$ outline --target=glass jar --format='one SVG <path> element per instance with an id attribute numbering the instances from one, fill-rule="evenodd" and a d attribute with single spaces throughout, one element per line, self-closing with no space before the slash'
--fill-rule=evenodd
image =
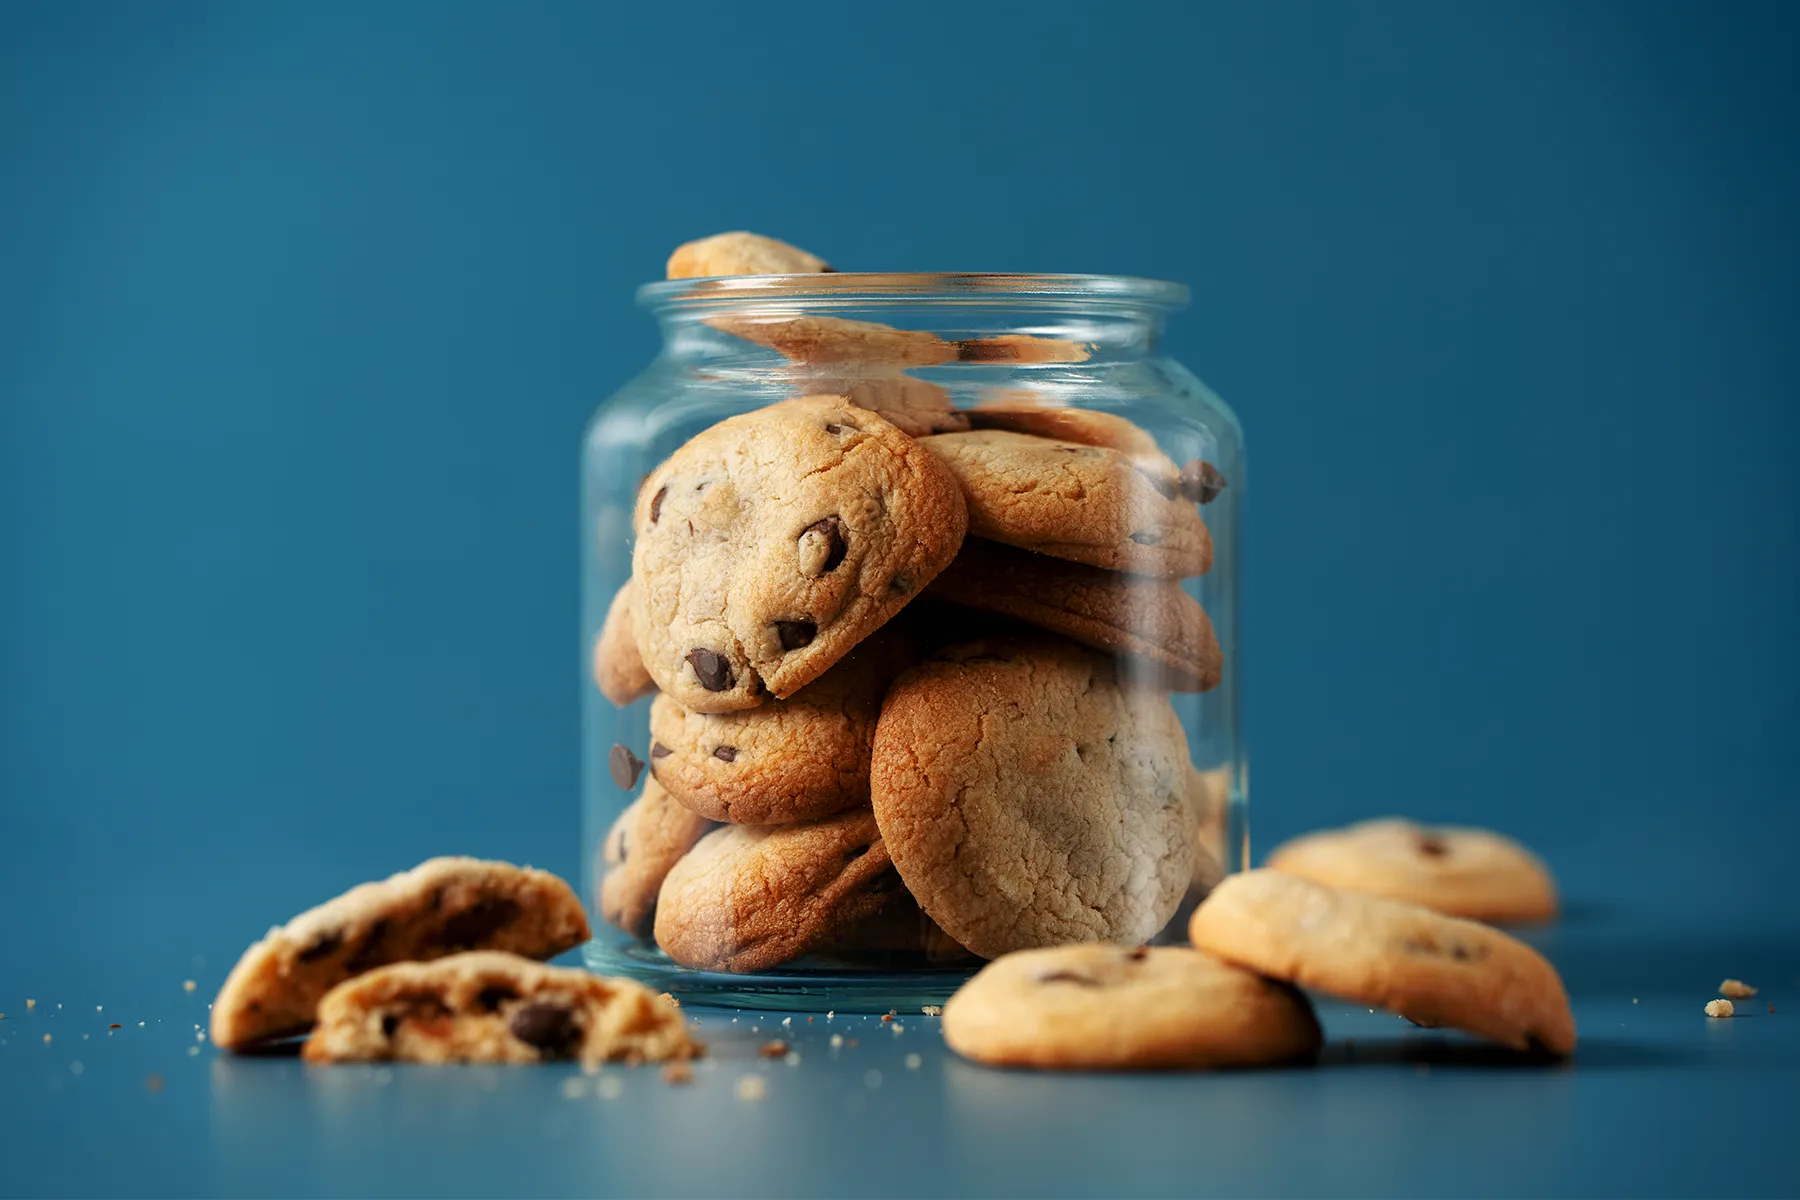
<path id="1" fill-rule="evenodd" d="M 582 456 L 583 879 L 597 934 L 583 951 L 588 965 L 697 1001 L 755 1007 L 879 1011 L 941 1003 L 983 960 L 1007 950 L 1072 941 L 1185 941 L 1185 915 L 1219 876 L 1244 865 L 1246 776 L 1238 711 L 1237 536 L 1246 479 L 1241 430 L 1231 410 L 1157 346 L 1165 319 L 1188 298 L 1178 284 L 1110 276 L 830 273 L 667 281 L 639 289 L 665 336 L 661 355 L 592 417 Z"/>

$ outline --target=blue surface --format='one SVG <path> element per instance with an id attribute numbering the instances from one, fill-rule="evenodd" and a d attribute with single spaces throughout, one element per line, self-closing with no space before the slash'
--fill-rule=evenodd
<path id="1" fill-rule="evenodd" d="M 0 3 L 0 815 L 0 1192 L 1029 1190 L 1794 1192 L 1778 1129 L 1792 1126 L 1795 1039 L 1778 1016 L 1712 1029 L 1694 1014 L 1724 973 L 1792 989 L 1800 925 L 1788 888 L 1800 773 L 1800 483 L 1792 343 L 1800 316 L 1799 8 L 1776 2 L 1015 5 L 727 5 Z M 1586 908 L 1548 940 L 1576 992 L 1593 1051 L 1562 1073 L 1366 1065 L 1302 1074 L 1118 1081 L 993 1076 L 928 1056 L 916 1076 L 882 1058 L 878 1092 L 816 1052 L 751 1110 L 714 1079 L 646 1107 L 564 1104 L 555 1073 L 297 1082 L 297 1065 L 188 1059 L 181 1037 L 241 946 L 268 924 L 350 884 L 452 850 L 577 871 L 576 449 L 592 406 L 654 353 L 654 331 L 629 298 L 681 239 L 738 226 L 790 237 L 849 267 L 1123 271 L 1183 279 L 1196 291 L 1169 344 L 1244 417 L 1255 471 L 1246 550 L 1247 711 L 1256 842 L 1383 810 L 1494 823 L 1542 848 Z M 32 1043 L 23 996 L 165 1021 L 86 1054 Z"/>

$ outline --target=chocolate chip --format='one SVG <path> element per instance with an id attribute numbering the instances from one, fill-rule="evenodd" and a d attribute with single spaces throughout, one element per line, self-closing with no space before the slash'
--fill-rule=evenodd
<path id="1" fill-rule="evenodd" d="M 305 948 L 298 953 L 297 957 L 300 962 L 311 962 L 331 954 L 342 945 L 343 938 L 341 930 L 327 932 L 318 936 Z"/>
<path id="2" fill-rule="evenodd" d="M 802 532 L 797 542 L 799 567 L 802 574 L 811 577 L 828 573 L 841 564 L 847 553 L 847 543 L 841 520 L 834 516 L 816 521 Z"/>
<path id="3" fill-rule="evenodd" d="M 401 1023 L 401 1018 L 393 1013 L 382 1016 L 381 1025 L 384 1038 L 391 1040 Z"/>
<path id="4" fill-rule="evenodd" d="M 713 752 L 713 756 L 718 759 L 725 762 L 732 762 L 736 759 L 737 752 L 737 748 L 727 745 L 720 745 Z"/>
<path id="5" fill-rule="evenodd" d="M 628 829 L 622 825 L 618 830 L 616 849 L 618 861 L 623 864 L 628 858 Z"/>
<path id="6" fill-rule="evenodd" d="M 844 432 L 844 426 L 834 423 L 828 423 L 823 427 L 827 433 L 835 435 Z"/>
<path id="7" fill-rule="evenodd" d="M 1184 496 L 1203 505 L 1212 502 L 1227 486 L 1226 477 L 1214 466 L 1197 458 L 1190 461 L 1182 468 L 1179 479 L 1179 487 Z"/>
<path id="8" fill-rule="evenodd" d="M 1444 857 L 1449 854 L 1449 846 L 1439 838 L 1431 835 L 1426 835 L 1419 838 L 1418 849 L 1421 854 L 1435 858 Z"/>
<path id="9" fill-rule="evenodd" d="M 609 753 L 608 760 L 609 771 L 612 780 L 618 788 L 628 791 L 635 786 L 644 764 L 625 744 L 614 744 Z"/>
<path id="10" fill-rule="evenodd" d="M 446 920 L 438 933 L 438 939 L 447 949 L 464 949 L 473 947 L 516 918 L 520 912 L 520 907 L 514 900 L 483 897 L 468 908 Z"/>
<path id="11" fill-rule="evenodd" d="M 370 925 L 357 950 L 344 965 L 345 971 L 351 975 L 361 974 L 388 961 L 390 957 L 384 945 L 390 926 L 389 920 L 383 918 L 377 920 Z"/>
<path id="12" fill-rule="evenodd" d="M 1131 541 L 1140 545 L 1151 546 L 1159 544 L 1163 539 L 1163 533 L 1159 531 L 1149 530 L 1134 532 L 1129 535 Z"/>
<path id="13" fill-rule="evenodd" d="M 1143 946 L 1139 946 L 1128 952 L 1127 957 L 1129 961 L 1142 961 L 1148 958 L 1149 952 L 1148 948 Z"/>
<path id="14" fill-rule="evenodd" d="M 665 485 L 653 496 L 649 511 L 649 518 L 652 526 L 658 521 L 661 507 L 667 493 L 667 486 Z"/>
<path id="15" fill-rule="evenodd" d="M 709 691 L 718 692 L 730 689 L 736 680 L 727 659 L 712 650 L 704 648 L 695 648 L 686 655 L 686 660 L 693 668 L 702 687 Z"/>
<path id="16" fill-rule="evenodd" d="M 775 622 L 780 642 L 784 650 L 795 650 L 809 645 L 816 637 L 816 624 L 809 620 L 788 620 Z"/>
<path id="17" fill-rule="evenodd" d="M 443 887 L 433 889 L 428 902 L 428 906 L 431 911 L 435 912 L 441 909 L 443 897 Z"/>
<path id="18" fill-rule="evenodd" d="M 581 1032 L 570 1009 L 564 1005 L 535 1000 L 517 1009 L 508 1020 L 508 1028 L 514 1037 L 550 1057 L 566 1056 L 572 1052 L 581 1039 Z"/>
<path id="19" fill-rule="evenodd" d="M 487 1012 L 496 1012 L 504 1001 L 518 998 L 518 992 L 509 986 L 501 985 L 490 985 L 479 992 L 475 1000 L 479 1008 Z"/>
<path id="20" fill-rule="evenodd" d="M 659 760 L 670 755 L 672 751 L 660 742 L 654 742 L 651 748 L 650 754 L 652 760 Z"/>
<path id="21" fill-rule="evenodd" d="M 1037 983 L 1071 983 L 1083 987 L 1098 988 L 1102 986 L 1100 982 L 1089 977 L 1075 972 L 1058 970 L 1038 976 Z"/>

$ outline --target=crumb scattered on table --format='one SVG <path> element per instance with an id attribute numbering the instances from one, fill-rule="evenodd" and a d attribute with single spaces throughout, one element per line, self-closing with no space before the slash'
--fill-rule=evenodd
<path id="1" fill-rule="evenodd" d="M 678 1061 L 666 1064 L 661 1070 L 661 1078 L 664 1083 L 670 1085 L 680 1085 L 691 1084 L 695 1077 L 693 1070 L 686 1062 Z"/>
<path id="2" fill-rule="evenodd" d="M 759 1054 L 766 1058 L 784 1058 L 789 1050 L 788 1043 L 780 1039 L 764 1042 L 759 1049 Z"/>
<path id="3" fill-rule="evenodd" d="M 670 993 L 664 992 L 659 995 L 659 999 L 665 1002 L 672 1007 L 680 1008 L 680 1000 Z"/>
<path id="4" fill-rule="evenodd" d="M 1747 984 L 1740 980 L 1728 978 L 1720 984 L 1718 990 L 1721 996 L 1735 1000 L 1752 997 L 1757 994 L 1758 989 Z"/>
<path id="5" fill-rule="evenodd" d="M 588 1086 L 587 1080 L 578 1076 L 564 1080 L 561 1086 L 561 1093 L 566 1100 L 579 1100 L 587 1094 Z"/>
<path id="6" fill-rule="evenodd" d="M 916 1053 L 910 1053 L 905 1056 L 904 1063 L 907 1069 L 912 1070 L 918 1070 L 922 1064 L 922 1056 Z"/>
<path id="7" fill-rule="evenodd" d="M 766 1084 L 762 1077 L 755 1075 L 746 1075 L 739 1078 L 735 1087 L 735 1093 L 737 1100 L 745 1102 L 757 1102 L 763 1100 L 766 1094 Z"/>
<path id="8" fill-rule="evenodd" d="M 926 1005 L 921 1008 L 922 1014 L 931 1017 L 937 1017 L 942 1015 L 942 1006 L 936 1005 Z"/>
<path id="9" fill-rule="evenodd" d="M 191 993 L 195 991 L 197 987 L 197 983 L 193 980 L 189 979 L 183 981 L 182 987 L 184 991 Z"/>
<path id="10" fill-rule="evenodd" d="M 1734 1007 L 1731 1001 L 1727 999 L 1716 999 L 1705 1005 L 1705 1012 L 1708 1017 L 1717 1018 L 1731 1017 L 1734 1013 Z"/>
<path id="11" fill-rule="evenodd" d="M 26 1005 L 28 1009 L 33 1009 L 36 1007 L 36 1003 L 35 999 L 27 998 Z"/>
<path id="12" fill-rule="evenodd" d="M 163 1090 L 164 1084 L 163 1076 L 154 1073 L 147 1076 L 145 1080 L 145 1084 L 146 1090 L 152 1093 L 159 1093 Z"/>
<path id="13" fill-rule="evenodd" d="M 110 1023 L 108 1026 L 109 1030 L 116 1030 L 122 1028 L 121 1023 Z"/>

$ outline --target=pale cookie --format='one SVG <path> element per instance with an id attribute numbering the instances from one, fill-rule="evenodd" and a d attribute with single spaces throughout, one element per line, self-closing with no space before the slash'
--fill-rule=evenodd
<path id="1" fill-rule="evenodd" d="M 764 826 L 810 820 L 869 803 L 869 762 L 876 723 L 887 685 L 911 661 L 905 638 L 888 625 L 861 643 L 826 673 L 785 700 L 771 700 L 754 709 L 716 714 L 688 712 L 668 696 L 659 696 L 650 713 L 650 770 L 679 803 L 713 821 Z"/>
<path id="2" fill-rule="evenodd" d="M 645 668 L 637 647 L 631 621 L 631 601 L 632 583 L 628 580 L 614 596 L 596 641 L 592 666 L 595 683 L 604 696 L 614 704 L 622 707 L 656 690 L 654 682 Z"/>
<path id="3" fill-rule="evenodd" d="M 1206 691 L 1218 684 L 1222 669 L 1221 651 L 1210 620 L 1198 602 L 1177 581 L 1124 574 L 1010 547 L 984 538 L 969 537 L 950 566 L 933 581 L 928 593 L 934 598 L 1018 619 L 1132 660 L 1125 673 L 1137 681 L 1181 692 Z"/>
<path id="4" fill-rule="evenodd" d="M 992 1065 L 1074 1069 L 1207 1068 L 1276 1064 L 1310 1059 L 1321 1045 L 1321 1031 L 1307 999 L 1296 990 L 1187 948 L 1170 947 L 1128 949 L 1117 945 L 1083 945 L 1015 952 L 990 963 L 956 993 L 943 1008 L 943 1035 L 951 1048 L 964 1057 Z"/>
<path id="5" fill-rule="evenodd" d="M 1576 1030 L 1563 984 L 1554 967 L 1532 948 L 1493 928 L 1410 905 L 1339 890 L 1267 869 L 1228 876 L 1196 910 L 1189 925 L 1195 947 L 1260 973 L 1367 1005 L 1389 1009 L 1424 1026 L 1452 1026 L 1520 1050 L 1540 1049 L 1567 1056 L 1576 1046 Z"/>
<path id="6" fill-rule="evenodd" d="M 231 972 L 211 1008 L 211 1039 L 227 1049 L 302 1031 L 312 1024 L 319 998 L 342 981 L 393 961 L 430 959 L 469 949 L 494 949 L 548 959 L 587 940 L 591 933 L 581 902 L 567 884 L 548 872 L 469 858 L 435 858 L 380 882 L 363 884 L 290 920 L 247 949 Z"/>
<path id="7" fill-rule="evenodd" d="M 633 936 L 643 938 L 651 934 L 657 899 L 662 883 L 675 863 L 714 827 L 712 822 L 673 800 L 654 778 L 646 779 L 643 793 L 621 813 L 602 843 L 599 895 L 601 918 Z"/>
<path id="8" fill-rule="evenodd" d="M 660 894 L 655 921 L 656 942 L 671 958 L 687 967 L 743 973 L 765 970 L 832 944 L 844 933 L 905 894 L 872 816 L 866 808 L 807 823 L 768 827 L 728 826 L 709 834 L 670 871 Z"/>
<path id="9" fill-rule="evenodd" d="M 1002 334 L 987 337 L 961 340 L 956 343 L 959 359 L 969 362 L 992 362 L 1018 364 L 1075 363 L 1086 361 L 1092 355 L 1093 345 L 1064 339 L 1026 334 Z"/>
<path id="10" fill-rule="evenodd" d="M 966 508 L 954 480 L 934 457 L 889 423 L 836 397 L 805 397 L 729 418 L 691 439 L 651 474 L 636 505 L 632 620 L 644 665 L 663 692 L 691 712 L 725 712 L 754 707 L 768 695 L 786 699 L 821 675 L 913 598 L 954 556 L 966 528 Z"/>
<path id="11" fill-rule="evenodd" d="M 1114 660 L 1076 644 L 1045 636 L 980 641 L 947 648 L 894 682 L 877 726 L 872 769 L 872 802 L 888 851 L 919 905 L 963 946 L 986 958 L 1019 949 L 1084 941 L 1144 942 L 1168 923 L 1189 885 L 1195 836 L 1185 733 L 1165 694 L 1121 684 Z"/>
<path id="12" fill-rule="evenodd" d="M 962 486 L 968 502 L 970 534 L 1110 570 L 1172 578 L 1202 574 L 1212 565 L 1211 537 L 1196 508 L 1154 476 L 1138 469 L 1129 455 L 1116 450 L 1001 430 L 979 430 L 927 437 L 919 441 L 946 464 Z"/>
<path id="13" fill-rule="evenodd" d="M 1524 846 L 1497 833 L 1477 828 L 1424 826 L 1391 817 L 1304 836 L 1278 847 L 1265 864 L 1269 868 L 1333 887 L 1415 904 L 1451 915 L 1492 922 L 1548 921 L 1558 910 L 1557 890 L 1547 867 Z"/>
<path id="14" fill-rule="evenodd" d="M 650 1061 L 690 1058 L 701 1050 L 687 1035 L 682 1013 L 636 982 L 596 976 L 579 969 L 551 967 L 510 954 L 479 950 L 421 963 L 397 963 L 360 976 L 333 989 L 318 1005 L 318 1024 L 302 1050 L 310 1062 L 390 1060 L 427 1063 L 482 1062 L 524 1064 L 573 1059 L 593 1064 L 609 1060 Z"/>
<path id="15" fill-rule="evenodd" d="M 958 348 L 929 330 L 905 330 L 881 323 L 837 317 L 797 316 L 772 312 L 766 315 L 736 315 L 705 318 L 707 325 L 772 350 L 793 361 L 808 364 L 852 364 L 907 368 L 930 366 L 955 361 Z"/>
<path id="16" fill-rule="evenodd" d="M 833 269 L 815 255 L 776 239 L 748 232 L 738 231 L 718 234 L 686 243 L 676 249 L 668 260 L 665 275 L 668 280 L 730 276 L 827 273 Z"/>

